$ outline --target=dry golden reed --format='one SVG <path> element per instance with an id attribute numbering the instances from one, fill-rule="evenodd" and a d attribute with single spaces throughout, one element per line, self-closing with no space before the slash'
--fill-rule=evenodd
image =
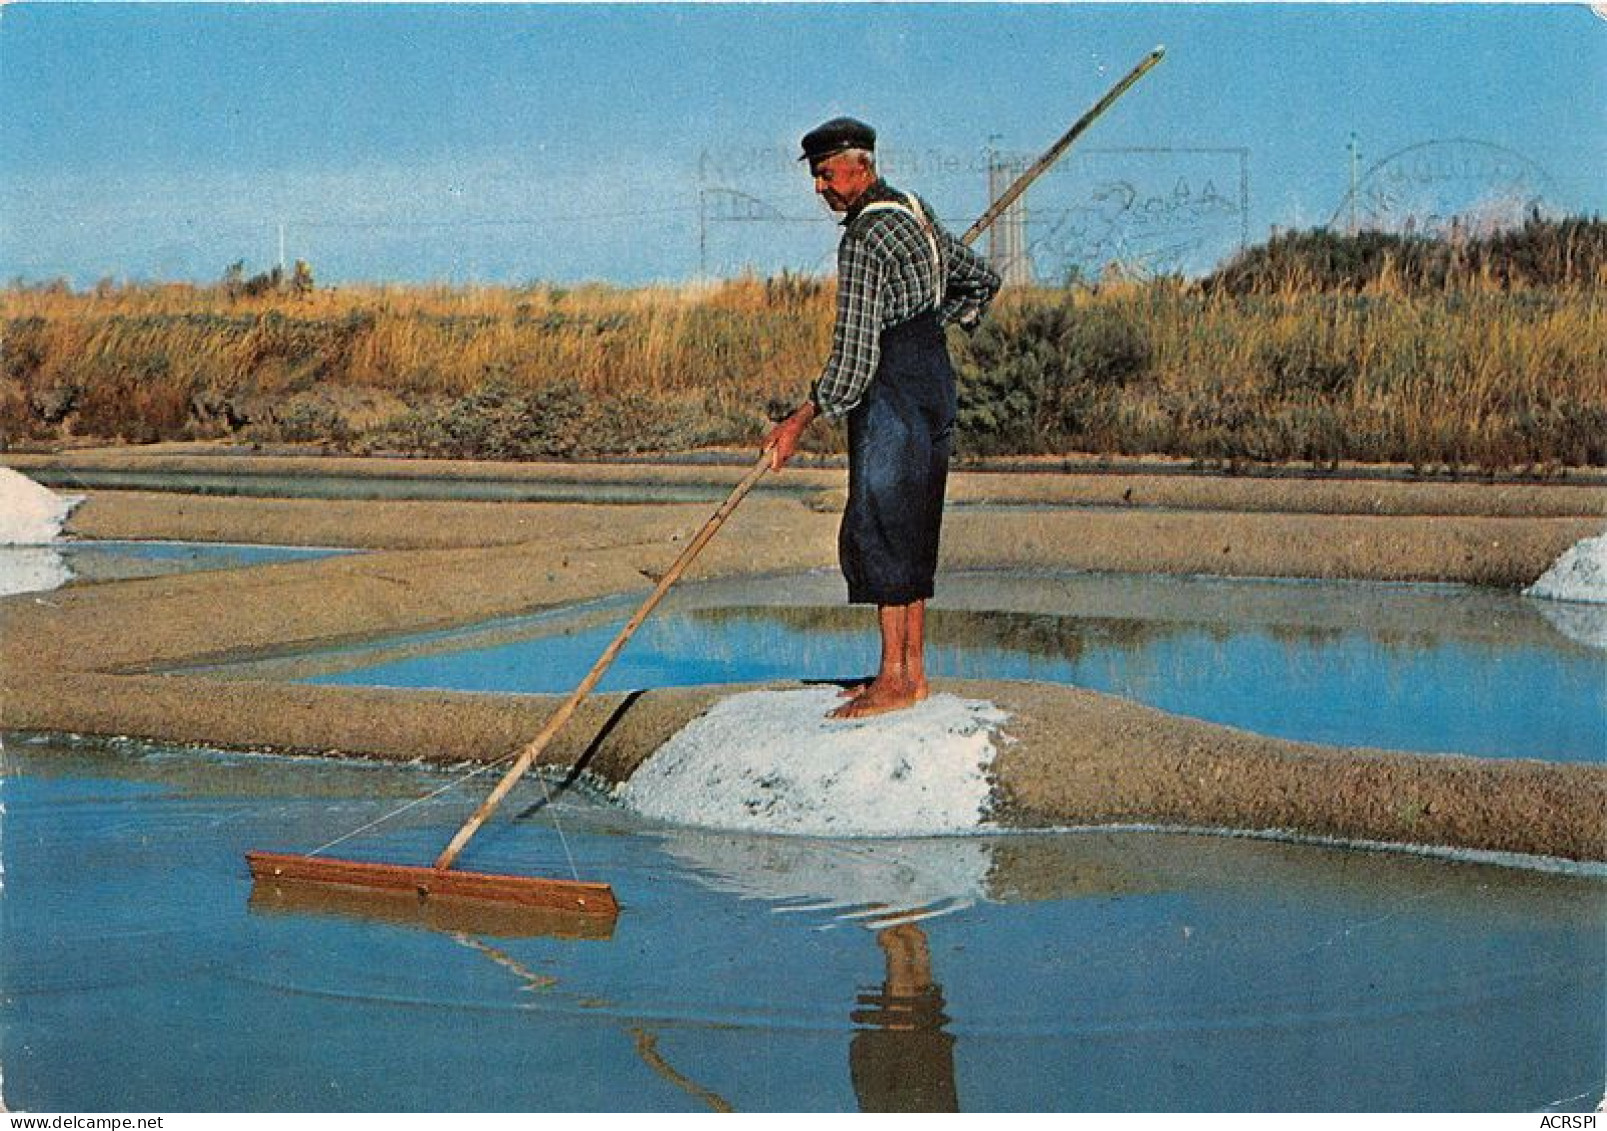
<path id="1" fill-rule="evenodd" d="M 229 438 L 312 441 L 352 450 L 530 457 L 754 443 L 771 412 L 800 400 L 829 349 L 834 298 L 830 282 L 787 275 L 681 287 L 373 287 L 232 298 L 223 288 L 178 285 L 0 290 L 0 447 L 54 443 L 73 436 L 133 440 Z M 1492 468 L 1607 463 L 1607 315 L 1598 285 L 1523 289 L 1472 275 L 1455 288 L 1408 287 L 1387 263 L 1357 289 L 1339 292 L 1290 276 L 1238 295 L 1172 280 L 1089 289 L 1016 291 L 1003 297 L 982 333 L 954 343 L 961 374 L 961 449 L 975 454 L 1150 453 L 1206 460 L 1382 461 Z M 817 429 L 819 447 L 840 448 L 839 433 Z"/>

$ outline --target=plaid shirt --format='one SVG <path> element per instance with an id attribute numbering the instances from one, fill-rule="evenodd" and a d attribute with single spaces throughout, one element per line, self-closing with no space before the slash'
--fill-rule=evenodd
<path id="1" fill-rule="evenodd" d="M 941 326 L 954 322 L 968 328 L 975 325 L 1000 287 L 1000 277 L 974 252 L 946 231 L 920 199 L 899 192 L 880 180 L 857 201 L 842 223 L 845 229 L 838 252 L 837 310 L 831 355 L 809 394 L 822 415 L 834 419 L 847 414 L 862 400 L 879 363 L 881 331 L 936 309 Z M 907 208 L 913 200 L 924 212 L 937 242 L 943 270 L 941 302 L 932 243 L 925 228 Z M 870 203 L 892 202 L 906 207 L 866 210 Z"/>

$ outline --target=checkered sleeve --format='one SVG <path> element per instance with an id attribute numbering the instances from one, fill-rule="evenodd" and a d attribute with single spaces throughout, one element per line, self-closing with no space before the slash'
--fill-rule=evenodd
<path id="1" fill-rule="evenodd" d="M 837 309 L 831 353 L 822 373 L 811 390 L 811 397 L 821 414 L 830 419 L 841 418 L 861 401 L 878 365 L 883 318 L 885 259 L 874 252 L 862 234 L 851 231 L 841 242 L 838 255 Z"/>
<path id="2" fill-rule="evenodd" d="M 945 325 L 955 323 L 968 330 L 975 327 L 1000 289 L 1001 278 L 982 257 L 939 225 L 937 229 L 942 248 L 946 272 L 944 299 L 939 314 L 940 322 Z"/>

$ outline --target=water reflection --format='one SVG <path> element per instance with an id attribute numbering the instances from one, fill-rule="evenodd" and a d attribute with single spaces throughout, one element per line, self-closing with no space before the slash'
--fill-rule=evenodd
<path id="1" fill-rule="evenodd" d="M 635 1028 L 631 1032 L 637 1054 L 646 1065 L 662 1078 L 715 1112 L 728 1113 L 736 1110 L 731 1103 L 712 1090 L 698 1083 L 671 1065 L 660 1050 L 658 1035 L 645 1028 Z"/>
<path id="2" fill-rule="evenodd" d="M 410 892 L 258 880 L 253 886 L 248 905 L 254 913 L 341 916 L 374 922 L 419 926 L 463 939 L 473 936 L 608 940 L 613 936 L 616 917 L 488 901 L 434 897 L 425 900 Z"/>
<path id="3" fill-rule="evenodd" d="M 910 923 L 879 930 L 876 941 L 885 958 L 885 974 L 881 987 L 860 993 L 851 1019 L 860 1027 L 850 1042 L 850 1073 L 860 1112 L 957 1112 L 961 1110 L 955 1076 L 954 1037 L 948 1033 L 942 988 L 934 980 L 928 939 L 920 926 Z"/>
<path id="4" fill-rule="evenodd" d="M 797 916 L 812 925 L 828 927 L 851 924 L 878 929 L 963 910 L 986 898 L 993 861 L 992 841 L 977 837 L 824 839 L 756 834 L 727 834 L 680 830 L 659 835 L 659 847 L 678 867 L 716 891 L 771 903 L 776 913 Z"/>
<path id="5" fill-rule="evenodd" d="M 48 546 L 0 546 L 0 597 L 31 592 L 45 592 L 56 589 L 72 580 L 73 573 L 59 549 Z"/>
<path id="6" fill-rule="evenodd" d="M 949 1111 L 990 1106 L 987 1098 L 960 1096 L 955 1069 L 972 1041 L 985 1056 L 999 1032 L 1040 1042 L 1060 1059 L 1088 1041 L 1154 1043 L 1159 1056 L 1191 1058 L 1204 1038 L 1260 1064 L 1278 1061 L 1261 1043 L 1275 1031 L 1293 1064 L 1343 1063 L 1342 1077 L 1368 1071 L 1330 1048 L 1332 1029 L 1387 1032 L 1396 1056 L 1422 1056 L 1419 1039 L 1449 1014 L 1478 1013 L 1481 1033 L 1519 1024 L 1513 1009 L 1551 978 L 1601 975 L 1547 944 L 1529 951 L 1516 967 L 1503 942 L 1534 932 L 1598 939 L 1604 905 L 1600 866 L 1580 866 L 1587 876 L 1544 874 L 1405 855 L 1334 850 L 1253 840 L 1112 832 L 849 842 L 674 831 L 655 834 L 679 870 L 718 892 L 760 902 L 791 929 L 872 931 L 880 960 L 880 983 L 863 982 L 865 946 L 852 943 L 856 988 L 849 1008 L 848 1076 L 861 1111 Z M 1264 1080 L 1252 1106 L 1286 1107 L 1313 1082 L 1292 1078 Z M 1244 1101 L 1242 1069 L 1222 1065 L 1226 1086 Z M 951 970 L 940 970 L 931 934 L 943 929 Z M 992 1103 L 1008 1108 L 1024 1102 L 994 1081 Z M 944 988 L 951 976 L 970 987 L 958 1009 Z M 1066 950 L 1075 950 L 1082 978 L 1065 981 Z M 1025 985 L 987 970 L 1000 961 L 1011 964 Z M 1141 1079 L 1145 1071 L 1124 1063 L 1120 1072 Z M 1017 1076 L 1026 1097 L 1040 1086 Z M 955 937 L 972 939 L 975 949 L 952 946 Z M 1025 917 L 1005 908 L 1043 908 Z"/>
<path id="7" fill-rule="evenodd" d="M 624 908 L 610 939 L 490 933 L 482 923 L 397 924 L 385 919 L 248 910 L 243 850 L 268 844 L 303 848 L 427 791 L 440 776 L 420 768 L 372 767 L 11 743 L 2 780 L 7 883 L 0 911 L 0 1024 L 7 1036 L 6 1101 L 20 1107 L 228 1110 L 941 1110 L 1482 1110 L 1592 1107 L 1599 1098 L 1603 991 L 1604 872 L 1549 874 L 1472 862 L 1218 837 L 1107 832 L 853 841 L 698 833 L 561 797 L 566 837 L 585 870 L 612 882 Z M 546 807 L 476 840 L 477 868 L 526 874 L 550 870 L 562 853 Z M 418 807 L 363 849 L 381 860 L 427 860 L 477 798 Z"/>
<path id="8" fill-rule="evenodd" d="M 1607 605 L 1544 599 L 1535 599 L 1534 605 L 1544 617 L 1557 631 L 1571 640 L 1588 648 L 1607 651 Z"/>

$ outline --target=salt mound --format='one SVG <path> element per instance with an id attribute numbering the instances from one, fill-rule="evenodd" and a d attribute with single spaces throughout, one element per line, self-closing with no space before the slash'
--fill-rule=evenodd
<path id="1" fill-rule="evenodd" d="M 987 776 L 995 752 L 994 737 L 1007 715 L 989 703 L 938 694 L 910 709 L 861 720 L 829 721 L 825 715 L 840 701 L 833 686 L 782 691 L 762 690 L 732 695 L 686 726 L 650 757 L 616 793 L 621 803 L 649 817 L 703 827 L 818 836 L 913 836 L 970 832 L 984 826 L 991 790 Z"/>
<path id="2" fill-rule="evenodd" d="M 1564 635 L 1589 647 L 1607 649 L 1607 588 L 1607 533 L 1583 540 L 1571 547 L 1532 585 L 1524 591 L 1525 595 L 1542 599 L 1548 603 L 1541 606 L 1541 613 Z"/>
<path id="3" fill-rule="evenodd" d="M 82 500 L 82 496 L 60 496 L 13 469 L 0 467 L 0 545 L 46 545 L 56 538 L 72 509 Z"/>
<path id="4" fill-rule="evenodd" d="M 1570 548 L 1532 585 L 1524 591 L 1527 596 L 1541 598 L 1540 612 L 1559 632 L 1578 643 L 1599 650 L 1607 650 L 1607 534 L 1583 540 Z"/>
<path id="5" fill-rule="evenodd" d="M 72 578 L 71 569 L 59 552 L 48 547 L 58 536 L 63 524 L 73 508 L 82 500 L 82 496 L 60 496 L 13 469 L 0 467 L 0 596 L 22 593 L 46 591 L 60 587 Z"/>
<path id="6" fill-rule="evenodd" d="M 1524 591 L 1526 595 L 1547 599 L 1607 605 L 1607 533 L 1595 537 L 1584 539 L 1564 552 L 1554 564 L 1532 585 Z"/>

